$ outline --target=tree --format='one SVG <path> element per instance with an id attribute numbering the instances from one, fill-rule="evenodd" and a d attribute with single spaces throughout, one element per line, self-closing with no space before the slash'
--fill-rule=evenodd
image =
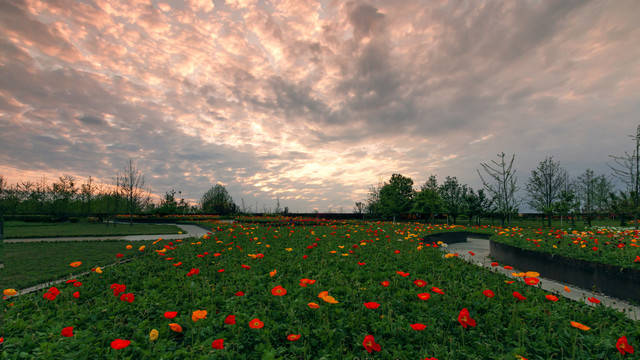
<path id="1" fill-rule="evenodd" d="M 5 177 L 4 179 L 4 175 L 0 175 L 0 247 L 2 247 L 4 236 L 4 221 L 5 203 L 5 199 L 4 197 L 7 186 L 7 183 Z"/>
<path id="2" fill-rule="evenodd" d="M 413 180 L 400 174 L 393 174 L 389 182 L 384 184 L 380 190 L 379 200 L 381 213 L 385 215 L 392 215 L 394 223 L 397 215 L 408 213 L 411 209 L 412 201 L 415 192 L 413 188 Z"/>
<path id="3" fill-rule="evenodd" d="M 490 211 L 492 204 L 490 199 L 485 195 L 484 189 L 480 189 L 476 194 L 473 189 L 469 187 L 469 190 L 464 197 L 464 204 L 463 209 L 471 222 L 475 216 L 476 220 L 476 225 L 480 225 L 480 217 L 484 215 Z"/>
<path id="4" fill-rule="evenodd" d="M 627 185 L 627 192 L 629 193 L 632 206 L 631 212 L 634 219 L 634 229 L 639 230 L 640 200 L 640 124 L 637 128 L 636 135 L 630 135 L 635 141 L 635 148 L 630 155 L 627 151 L 624 156 L 609 156 L 613 158 L 616 165 L 612 166 L 608 165 L 613 171 L 613 176 L 617 178 Z"/>
<path id="5" fill-rule="evenodd" d="M 80 194 L 81 192 L 82 198 L 82 203 L 86 205 L 85 209 L 85 214 L 90 215 L 91 213 L 91 204 L 93 195 L 95 191 L 95 187 L 91 176 L 89 176 L 87 182 L 87 183 L 81 185 Z"/>
<path id="6" fill-rule="evenodd" d="M 537 168 L 532 171 L 531 175 L 526 184 L 526 191 L 529 197 L 528 202 L 531 207 L 547 216 L 547 226 L 551 228 L 551 222 L 552 216 L 556 208 L 556 204 L 560 199 L 560 194 L 563 188 L 566 171 L 563 167 L 561 167 L 559 162 L 553 160 L 552 155 L 538 164 Z"/>
<path id="7" fill-rule="evenodd" d="M 362 202 L 356 202 L 354 207 L 353 212 L 355 214 L 363 214 L 365 210 L 365 204 Z"/>
<path id="8" fill-rule="evenodd" d="M 419 214 L 426 214 L 431 215 L 432 223 L 435 223 L 435 214 L 442 212 L 442 199 L 439 194 L 436 175 L 431 175 L 427 181 L 422 185 L 420 190 L 415 195 L 413 205 L 411 212 Z"/>
<path id="9" fill-rule="evenodd" d="M 75 181 L 74 177 L 68 175 L 64 175 L 59 177 L 58 181 L 54 182 L 51 187 L 51 191 L 54 211 L 57 217 L 62 218 L 66 218 L 70 209 L 70 203 L 78 189 L 75 186 Z"/>
<path id="10" fill-rule="evenodd" d="M 366 208 L 366 212 L 372 215 L 376 215 L 380 214 L 380 192 L 384 184 L 381 177 L 379 177 L 377 185 L 373 185 L 369 188 L 369 192 L 367 196 Z"/>
<path id="11" fill-rule="evenodd" d="M 439 188 L 439 193 L 442 200 L 443 208 L 447 215 L 447 220 L 450 215 L 453 219 L 454 225 L 458 216 L 463 212 L 464 200 L 465 196 L 467 195 L 468 189 L 466 185 L 460 185 L 456 177 L 447 176 L 443 184 Z"/>
<path id="12" fill-rule="evenodd" d="M 217 184 L 208 190 L 202 197 L 200 202 L 202 211 L 208 214 L 216 214 L 225 215 L 237 212 L 237 210 L 232 198 L 226 189 L 222 184 Z"/>
<path id="13" fill-rule="evenodd" d="M 610 209 L 614 214 L 618 214 L 620 218 L 620 226 L 625 226 L 626 224 L 627 215 L 632 214 L 635 206 L 633 198 L 634 194 L 631 192 L 619 191 L 619 195 L 614 192 L 610 193 Z"/>
<path id="14" fill-rule="evenodd" d="M 133 226 L 133 214 L 141 205 L 143 198 L 143 194 L 147 191 L 145 178 L 136 167 L 131 159 L 129 159 L 122 171 L 118 176 L 119 180 L 118 182 L 125 200 L 130 220 L 130 226 Z"/>
<path id="15" fill-rule="evenodd" d="M 500 217 L 502 226 L 506 225 L 504 220 L 508 220 L 508 225 L 511 226 L 511 218 L 513 214 L 517 213 L 519 202 L 515 197 L 515 193 L 520 189 L 517 186 L 517 179 L 513 165 L 515 154 L 512 157 L 508 164 L 505 160 L 505 152 L 497 155 L 500 159 L 500 163 L 492 159 L 491 165 L 486 163 L 481 163 L 482 168 L 492 181 L 486 180 L 478 169 L 477 171 L 480 177 L 484 187 L 491 196 L 492 201 Z"/>
<path id="16" fill-rule="evenodd" d="M 589 226 L 591 226 L 591 222 L 598 212 L 606 211 L 608 207 L 608 201 L 612 188 L 611 182 L 603 175 L 596 176 L 592 169 L 587 169 L 583 174 L 579 176 L 577 180 L 578 196 L 580 203 L 583 216 Z"/>

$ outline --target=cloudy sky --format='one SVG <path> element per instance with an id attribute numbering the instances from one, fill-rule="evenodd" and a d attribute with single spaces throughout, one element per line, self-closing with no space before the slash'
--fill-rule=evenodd
<path id="1" fill-rule="evenodd" d="M 398 173 L 413 178 L 416 189 L 435 173 L 441 183 L 448 174 L 477 189 L 482 187 L 476 169 L 502 152 L 516 155 L 517 175 L 522 186 L 533 168 L 547 156 L 553 156 L 575 176 L 590 168 L 608 175 L 609 154 L 620 155 L 634 147 L 630 138 L 640 121 L 640 1 L 533 0 L 505 1 L 429 1 L 163 0 L 7 0 L 0 3 L 0 171 L 11 183 L 46 176 L 52 180 L 66 173 L 84 181 L 89 175 L 105 183 L 132 158 L 156 194 L 172 189 L 180 190 L 185 198 L 196 202 L 207 189 L 222 182 L 237 203 L 274 209 L 277 198 L 292 211 L 352 211 L 354 203 L 365 199 L 369 187 Z"/>

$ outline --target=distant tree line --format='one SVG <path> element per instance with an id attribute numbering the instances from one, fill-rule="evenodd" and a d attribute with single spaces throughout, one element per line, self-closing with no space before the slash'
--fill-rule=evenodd
<path id="1" fill-rule="evenodd" d="M 578 215 L 589 225 L 596 216 L 614 214 L 618 216 L 622 226 L 632 219 L 638 230 L 640 170 L 640 125 L 636 135 L 631 136 L 635 142 L 635 148 L 621 156 L 613 156 L 612 175 L 625 185 L 624 189 L 616 190 L 611 177 L 586 169 L 584 173 L 572 179 L 563 166 L 550 155 L 537 165 L 525 183 L 526 198 L 516 198 L 519 188 L 514 164 L 515 156 L 508 157 L 503 153 L 497 155 L 498 159 L 487 163 L 481 163 L 477 172 L 484 187 L 476 191 L 466 184 L 461 184 L 456 177 L 446 176 L 443 183 L 439 184 L 434 174 L 418 189 L 414 189 L 413 179 L 399 174 L 393 174 L 387 183 L 380 180 L 377 185 L 370 187 L 366 201 L 355 203 L 354 212 L 393 219 L 400 215 L 414 215 L 435 221 L 436 215 L 446 216 L 447 222 L 455 223 L 461 214 L 478 224 L 481 217 L 499 218 L 501 225 L 510 225 L 514 215 L 518 214 L 520 206 L 524 201 L 533 209 L 547 218 L 547 225 L 551 226 L 551 217 L 570 218 L 573 225 Z"/>

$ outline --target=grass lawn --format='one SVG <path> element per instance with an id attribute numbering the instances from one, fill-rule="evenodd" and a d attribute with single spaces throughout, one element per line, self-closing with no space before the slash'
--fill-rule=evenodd
<path id="1" fill-rule="evenodd" d="M 62 237 L 71 236 L 110 236 L 133 235 L 162 234 L 176 234 L 182 231 L 178 226 L 172 225 L 134 224 L 131 226 L 128 224 L 119 224 L 115 227 L 111 226 L 107 227 L 106 224 L 80 223 L 31 223 L 16 221 L 9 221 L 5 223 L 5 238 L 9 239 L 14 238 Z"/>
<path id="2" fill-rule="evenodd" d="M 21 289 L 30 286 L 88 271 L 97 266 L 103 266 L 143 254 L 137 249 L 145 244 L 147 252 L 160 247 L 160 244 L 150 245 L 155 241 L 142 241 L 128 242 L 115 240 L 113 241 L 60 242 L 25 243 L 5 243 L 3 257 L 4 269 L 0 270 L 0 283 L 17 289 Z M 76 268 L 71 267 L 70 263 L 75 261 L 82 261 L 82 265 Z M 124 255 L 121 259 L 115 257 L 119 252 Z M 132 249 L 125 249 L 128 244 L 132 244 Z"/>

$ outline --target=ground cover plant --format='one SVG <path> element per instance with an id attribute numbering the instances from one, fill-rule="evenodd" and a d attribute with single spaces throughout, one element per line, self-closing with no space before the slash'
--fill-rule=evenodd
<path id="1" fill-rule="evenodd" d="M 640 269 L 640 231 L 636 230 L 615 228 L 600 228 L 580 230 L 545 229 L 541 228 L 532 229 L 514 228 L 496 229 L 492 240 L 514 246 L 530 250 L 550 253 L 567 257 L 628 268 Z"/>
<path id="2" fill-rule="evenodd" d="M 89 271 L 93 268 L 132 259 L 144 253 L 133 249 L 138 249 L 142 246 L 153 248 L 154 241 L 146 241 L 126 242 L 118 240 L 110 241 L 93 241 L 71 242 L 58 241 L 54 242 L 39 242 L 5 243 L 3 255 L 4 268 L 0 271 L 1 283 L 9 285 L 14 288 L 21 289 L 53 280 Z M 82 259 L 82 265 L 74 269 L 68 265 L 78 259 Z M 125 249 L 128 244 L 132 249 Z"/>
<path id="3" fill-rule="evenodd" d="M 640 337 L 640 326 L 622 314 L 601 305 L 588 306 L 539 289 L 533 271 L 525 277 L 507 277 L 440 252 L 439 244 L 419 240 L 431 231 L 421 224 L 329 222 L 315 225 L 211 224 L 213 231 L 207 238 L 159 242 L 163 250 L 143 252 L 142 258 L 79 279 L 81 287 L 72 282 L 34 294 L 5 298 L 1 348 L 5 358 L 93 358 L 98 354 L 105 358 L 318 359 L 322 358 L 439 359 L 575 359 L 628 357 Z"/>
<path id="4" fill-rule="evenodd" d="M 104 224 L 79 222 L 81 223 L 38 223 L 15 221 L 7 221 L 5 224 L 5 238 L 9 239 L 14 238 L 64 237 L 83 236 L 112 236 L 135 235 L 176 234 L 180 233 L 182 229 L 174 225 L 135 224 L 131 226 L 128 224 L 119 224 L 115 227 Z"/>

